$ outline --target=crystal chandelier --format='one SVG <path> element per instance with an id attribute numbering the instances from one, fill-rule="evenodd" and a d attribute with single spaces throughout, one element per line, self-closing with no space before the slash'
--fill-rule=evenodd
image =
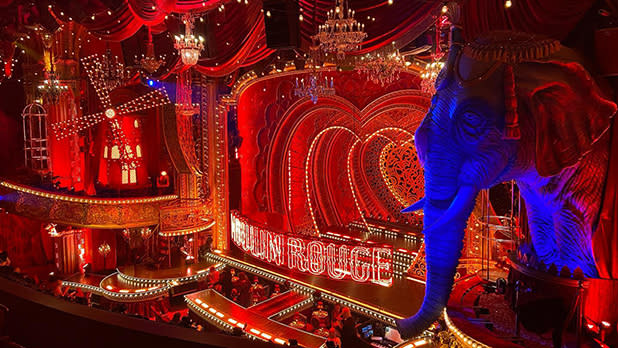
<path id="1" fill-rule="evenodd" d="M 435 92 L 435 83 L 438 76 L 440 72 L 444 66 L 444 62 L 438 61 L 434 61 L 427 64 L 425 68 L 421 74 L 422 81 L 421 82 L 421 91 L 425 93 L 433 95 Z"/>
<path id="2" fill-rule="evenodd" d="M 335 8 L 327 12 L 327 19 L 324 24 L 318 27 L 318 33 L 312 38 L 318 41 L 321 49 L 327 53 L 336 53 L 338 59 L 344 59 L 347 52 L 358 50 L 362 41 L 367 37 L 367 33 L 363 31 L 365 26 L 354 19 L 355 11 L 349 9 L 345 10 L 342 0 L 337 0 L 337 4 Z"/>
<path id="3" fill-rule="evenodd" d="M 310 55 L 309 66 L 311 70 L 306 79 L 304 78 L 296 78 L 294 92 L 294 96 L 301 98 L 305 97 L 309 97 L 312 102 L 316 104 L 320 95 L 335 95 L 334 81 L 332 76 L 330 80 L 325 75 L 323 78 L 318 65 L 319 48 L 313 45 L 310 49 Z"/>
<path id="4" fill-rule="evenodd" d="M 107 48 L 106 54 L 101 57 L 101 59 L 96 59 L 93 63 L 91 80 L 97 80 L 99 86 L 109 91 L 124 85 L 128 83 L 131 77 L 130 72 L 125 69 L 123 64 L 119 60 L 117 56 L 112 56 L 111 50 Z"/>
<path id="5" fill-rule="evenodd" d="M 185 34 L 180 36 L 176 35 L 175 40 L 174 48 L 177 49 L 181 57 L 183 64 L 190 66 L 194 66 L 197 62 L 201 53 L 204 48 L 204 39 L 202 36 L 196 37 L 193 33 L 194 22 L 195 18 L 192 14 L 185 14 L 183 17 L 183 21 L 185 25 Z"/>
<path id="6" fill-rule="evenodd" d="M 52 69 L 47 73 L 47 77 L 42 84 L 38 85 L 38 89 L 42 95 L 44 95 L 51 102 L 56 103 L 64 92 L 68 90 L 68 86 L 61 84 L 57 78 L 52 65 Z"/>
<path id="7" fill-rule="evenodd" d="M 155 56 L 154 49 L 154 45 L 152 41 L 152 36 L 151 31 L 149 26 L 148 29 L 148 39 L 146 53 L 139 61 L 139 63 L 142 67 L 145 70 L 151 74 L 158 70 L 165 62 L 165 55 L 159 56 Z"/>
<path id="8" fill-rule="evenodd" d="M 308 96 L 313 103 L 316 104 L 320 95 L 335 95 L 334 82 L 332 76 L 329 81 L 328 77 L 321 78 L 321 74 L 313 70 L 309 75 L 306 82 L 304 78 L 301 78 L 299 83 L 299 78 L 296 78 L 295 84 L 294 95 L 300 98 L 306 97 Z"/>
<path id="9" fill-rule="evenodd" d="M 99 254 L 105 257 L 111 252 L 111 248 L 109 244 L 105 241 L 103 243 L 98 246 L 98 250 Z"/>
<path id="10" fill-rule="evenodd" d="M 366 74 L 368 79 L 374 83 L 384 86 L 393 82 L 398 79 L 401 71 L 405 69 L 406 65 L 405 59 L 399 52 L 399 50 L 393 48 L 392 53 L 391 51 L 373 54 L 368 54 L 360 58 L 360 63 L 358 63 L 358 68 L 360 72 Z"/>

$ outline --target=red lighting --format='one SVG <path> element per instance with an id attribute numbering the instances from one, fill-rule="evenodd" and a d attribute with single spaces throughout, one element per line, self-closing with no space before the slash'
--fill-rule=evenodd
<path id="1" fill-rule="evenodd" d="M 327 242 L 321 240 L 298 236 L 290 236 L 255 225 L 247 219 L 233 211 L 231 215 L 231 228 L 232 240 L 237 246 L 253 256 L 265 261 L 281 266 L 286 266 L 290 269 L 317 275 L 326 275 L 334 279 L 342 279 L 347 276 L 358 282 L 365 282 L 369 281 L 385 286 L 390 286 L 392 282 L 392 247 L 381 247 L 364 244 L 357 245 Z M 358 238 L 353 238 L 357 241 L 362 241 Z"/>

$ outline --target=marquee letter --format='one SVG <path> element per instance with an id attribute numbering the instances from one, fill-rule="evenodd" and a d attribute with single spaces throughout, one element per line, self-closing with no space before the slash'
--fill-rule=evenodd
<path id="1" fill-rule="evenodd" d="M 268 250 L 267 261 L 273 263 L 280 266 L 284 263 L 283 254 L 282 249 L 284 245 L 284 239 L 282 235 L 277 233 L 269 232 L 267 236 L 268 238 Z"/>
<path id="2" fill-rule="evenodd" d="M 296 238 L 288 238 L 288 267 L 291 269 L 297 269 L 303 272 L 307 271 L 306 265 L 307 261 L 305 254 L 305 243 L 302 239 Z"/>
<path id="3" fill-rule="evenodd" d="M 391 287 L 393 282 L 392 273 L 392 250 L 389 248 L 379 248 L 375 247 L 377 248 L 373 248 L 373 260 L 372 264 L 373 274 L 373 278 L 372 282 Z M 384 279 L 381 279 L 383 275 L 388 276 Z"/>
<path id="4" fill-rule="evenodd" d="M 319 275 L 323 273 L 326 267 L 325 262 L 325 252 L 323 243 L 318 241 L 312 241 L 307 244 L 307 252 L 308 268 L 309 272 L 315 275 Z"/>
<path id="5" fill-rule="evenodd" d="M 371 272 L 369 262 L 371 261 L 372 255 L 370 248 L 357 246 L 352 249 L 351 254 L 351 274 L 354 281 L 360 282 L 364 282 L 368 280 Z"/>
<path id="6" fill-rule="evenodd" d="M 327 247 L 326 253 L 327 272 L 328 276 L 334 279 L 342 279 L 346 276 L 349 254 L 349 248 L 345 245 L 341 245 L 338 249 L 339 252 L 337 256 L 337 248 L 335 244 L 330 243 Z"/>

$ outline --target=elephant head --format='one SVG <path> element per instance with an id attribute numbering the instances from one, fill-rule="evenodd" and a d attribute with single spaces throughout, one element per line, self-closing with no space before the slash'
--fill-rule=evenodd
<path id="1" fill-rule="evenodd" d="M 403 211 L 424 209 L 424 229 L 427 275 L 425 295 L 422 306 L 416 315 L 398 322 L 401 334 L 407 338 L 420 334 L 439 317 L 449 298 L 462 248 L 466 223 L 473 209 L 478 191 L 508 180 L 516 180 L 526 202 L 534 248 L 539 258 L 547 264 L 566 265 L 573 269 L 579 266 L 588 277 L 596 275 L 590 240 L 597 216 L 607 161 L 608 143 L 605 134 L 617 106 L 603 98 L 599 89 L 584 68 L 571 57 L 571 52 L 553 40 L 536 38 L 528 34 L 503 32 L 494 34 L 463 46 L 459 29 L 454 28 L 448 60 L 437 81 L 430 109 L 416 132 L 415 141 L 425 177 L 425 198 Z"/>

